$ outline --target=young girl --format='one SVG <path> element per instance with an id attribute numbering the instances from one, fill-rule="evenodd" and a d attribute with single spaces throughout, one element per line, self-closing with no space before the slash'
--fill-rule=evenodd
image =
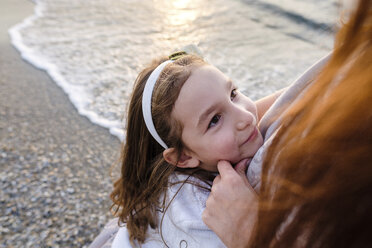
<path id="1" fill-rule="evenodd" d="M 114 203 L 113 208 L 121 223 L 127 223 L 117 234 L 113 247 L 124 247 L 128 235 L 132 245 L 146 247 L 224 247 L 223 243 L 203 222 L 201 218 L 209 192 L 210 185 L 217 172 L 216 164 L 220 160 L 227 160 L 234 164 L 243 160 L 247 162 L 264 142 L 258 127 L 259 118 L 279 94 L 267 98 L 256 104 L 237 90 L 232 81 L 216 68 L 206 63 L 202 58 L 182 52 L 155 61 L 140 73 L 136 80 L 128 111 L 126 141 L 123 146 L 121 176 L 115 183 L 111 197 Z"/>
<path id="2" fill-rule="evenodd" d="M 246 164 L 253 158 L 247 171 L 248 180 L 257 192 L 260 186 L 261 165 L 265 151 L 270 144 L 280 122 L 276 113 L 280 113 L 301 94 L 327 60 L 327 56 L 319 61 L 290 86 L 284 93 L 280 91 L 255 103 L 238 91 L 230 79 L 217 69 L 196 56 L 179 53 L 155 61 L 140 73 L 136 81 L 128 111 L 127 136 L 122 152 L 122 172 L 111 195 L 113 202 L 113 209 L 118 217 L 121 226 L 118 231 L 117 219 L 110 222 L 90 246 L 92 248 L 111 247 L 115 248 L 136 246 L 149 247 L 225 247 L 216 234 L 205 225 L 201 218 L 210 189 L 211 183 L 216 175 L 218 160 L 226 160 L 238 166 Z M 263 118 L 262 116 L 272 104 L 274 104 Z M 260 129 L 256 126 L 260 120 Z M 264 145 L 262 135 L 266 138 Z M 280 95 L 280 99 L 272 102 Z"/>

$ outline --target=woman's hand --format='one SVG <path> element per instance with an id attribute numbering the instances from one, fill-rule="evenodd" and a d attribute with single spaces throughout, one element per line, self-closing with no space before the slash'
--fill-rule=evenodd
<path id="1" fill-rule="evenodd" d="M 206 208 L 203 213 L 202 218 L 206 225 L 210 228 L 217 234 L 227 247 L 247 247 L 250 239 L 251 231 L 256 221 L 258 200 L 256 193 L 250 185 L 246 177 L 245 171 L 246 171 L 248 159 L 245 159 L 240 162 L 233 168 L 230 163 L 224 161 L 220 161 L 217 166 L 218 170 L 220 174 L 214 180 L 210 195 L 206 203 Z"/>

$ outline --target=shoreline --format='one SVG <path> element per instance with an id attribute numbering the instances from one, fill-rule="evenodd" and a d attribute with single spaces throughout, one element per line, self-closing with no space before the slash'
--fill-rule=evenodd
<path id="1" fill-rule="evenodd" d="M 81 89 L 76 86 L 72 86 L 64 77 L 57 65 L 50 61 L 41 54 L 36 53 L 33 49 L 24 44 L 23 38 L 21 34 L 21 30 L 33 25 L 34 22 L 43 17 L 45 6 L 41 6 L 41 3 L 33 4 L 33 10 L 30 15 L 29 15 L 20 22 L 12 26 L 8 31 L 10 38 L 11 45 L 18 50 L 19 53 L 22 58 L 36 68 L 46 72 L 51 78 L 65 93 L 68 97 L 70 102 L 75 106 L 80 115 L 88 118 L 92 123 L 108 129 L 112 135 L 116 136 L 122 141 L 125 137 L 124 133 L 121 127 L 122 123 L 118 121 L 106 119 L 98 115 L 93 111 L 88 109 L 86 105 L 87 103 L 81 100 Z"/>
<path id="2" fill-rule="evenodd" d="M 79 114 L 66 95 L 51 79 L 45 72 L 37 69 L 23 60 L 15 48 L 11 46 L 8 29 L 32 14 L 34 3 L 24 0 L 5 0 L 0 3 L 1 8 L 0 43 L 0 157 L 1 216 L 0 220 L 2 224 L 0 231 L 1 236 L 0 247 L 87 247 L 111 217 L 109 210 L 111 203 L 109 196 L 113 180 L 110 176 L 110 170 L 119 155 L 120 143 L 117 137 L 111 135 L 107 129 L 93 124 L 86 118 Z"/>

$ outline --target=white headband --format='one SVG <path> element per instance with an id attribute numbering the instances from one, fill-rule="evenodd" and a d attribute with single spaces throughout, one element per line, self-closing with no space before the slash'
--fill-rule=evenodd
<path id="1" fill-rule="evenodd" d="M 153 122 L 151 110 L 151 106 L 153 90 L 157 80 L 158 79 L 160 74 L 166 65 L 174 61 L 170 60 L 167 60 L 159 65 L 156 69 L 152 72 L 147 81 L 143 92 L 142 101 L 142 109 L 144 120 L 148 130 L 152 136 L 164 149 L 168 148 L 164 141 L 162 140 L 156 130 Z"/>

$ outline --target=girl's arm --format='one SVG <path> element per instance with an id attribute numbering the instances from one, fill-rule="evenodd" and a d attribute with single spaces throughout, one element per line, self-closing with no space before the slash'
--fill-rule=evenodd
<path id="1" fill-rule="evenodd" d="M 297 79 L 296 79 L 292 85 L 303 85 L 301 89 L 302 89 L 307 86 L 307 84 L 316 78 L 316 77 L 320 72 L 328 61 L 332 55 L 332 52 L 331 52 L 325 56 L 318 61 L 314 64 L 308 69 Z M 262 117 L 274 102 L 288 87 L 286 87 L 270 95 L 258 100 L 255 102 L 258 112 L 258 118 L 260 121 Z"/>
<path id="2" fill-rule="evenodd" d="M 287 87 L 280 90 L 279 90 L 272 94 L 260 99 L 255 102 L 257 109 L 258 116 L 258 120 L 261 120 L 262 117 L 275 101 L 287 88 Z"/>

